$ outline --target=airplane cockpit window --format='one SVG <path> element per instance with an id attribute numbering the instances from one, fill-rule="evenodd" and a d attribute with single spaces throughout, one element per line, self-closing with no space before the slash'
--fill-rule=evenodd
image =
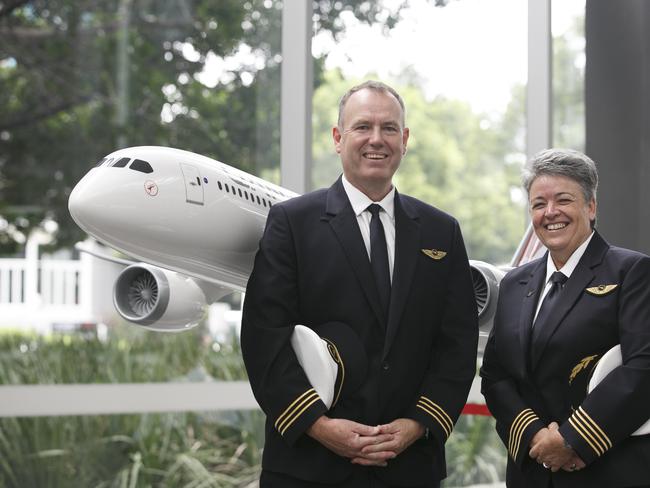
<path id="1" fill-rule="evenodd" d="M 98 163 L 96 163 L 95 167 L 100 167 L 106 160 L 106 158 L 102 158 Z"/>
<path id="2" fill-rule="evenodd" d="M 130 158 L 126 157 L 124 157 L 120 159 L 114 164 L 113 163 L 113 167 L 125 167 L 128 163 L 130 160 Z"/>
<path id="3" fill-rule="evenodd" d="M 131 164 L 129 168 L 138 171 L 145 173 L 152 173 L 153 169 L 149 163 L 145 161 L 139 159 L 135 159 Z"/>

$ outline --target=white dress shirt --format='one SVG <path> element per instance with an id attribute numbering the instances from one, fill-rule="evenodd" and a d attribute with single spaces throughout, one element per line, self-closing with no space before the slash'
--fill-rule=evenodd
<path id="1" fill-rule="evenodd" d="M 549 291 L 552 285 L 550 280 L 551 276 L 555 271 L 559 271 L 569 278 L 575 269 L 594 234 L 593 230 L 590 235 L 572 254 L 561 269 L 557 269 L 553 261 L 549 251 L 547 258 L 546 283 L 545 288 L 538 301 L 535 316 L 533 322 L 536 319 L 542 304 L 544 298 Z"/>
<path id="2" fill-rule="evenodd" d="M 373 203 L 378 204 L 382 209 L 379 215 L 384 229 L 386 240 L 388 256 L 390 277 L 392 282 L 394 262 L 395 246 L 395 226 L 394 203 L 395 188 L 393 186 L 389 192 L 380 202 L 373 202 L 370 198 L 350 183 L 343 174 L 342 181 L 344 188 L 356 217 L 364 242 L 369 257 L 370 259 L 370 229 L 371 213 L 366 208 Z"/>

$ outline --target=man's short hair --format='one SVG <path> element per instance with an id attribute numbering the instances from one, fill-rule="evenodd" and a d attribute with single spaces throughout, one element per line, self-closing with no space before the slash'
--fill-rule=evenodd
<path id="1" fill-rule="evenodd" d="M 596 166 L 593 160 L 581 152 L 569 149 L 552 148 L 541 151 L 534 156 L 523 170 L 522 179 L 523 185 L 528 195 L 533 182 L 536 178 L 543 175 L 568 177 L 580 185 L 586 202 L 596 198 L 598 183 L 598 175 Z"/>
<path id="2" fill-rule="evenodd" d="M 397 91 L 388 85 L 382 82 L 373 80 L 369 80 L 351 88 L 344 94 L 339 103 L 339 107 L 337 124 L 339 128 L 342 128 L 342 114 L 345 106 L 350 96 L 359 91 L 364 89 L 368 89 L 391 94 L 398 102 L 402 111 L 401 125 L 403 129 L 405 126 L 405 105 L 403 100 Z"/>

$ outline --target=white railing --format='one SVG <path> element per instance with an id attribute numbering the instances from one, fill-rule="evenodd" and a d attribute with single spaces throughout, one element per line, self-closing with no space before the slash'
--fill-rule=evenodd
<path id="1" fill-rule="evenodd" d="M 12 385 L 0 386 L 0 417 L 94 415 L 199 411 L 246 410 L 259 409 L 247 381 L 215 382 L 208 382 L 113 384 L 68 384 L 46 385 Z"/>
<path id="2" fill-rule="evenodd" d="M 25 259 L 0 259 L 0 305 L 9 304 L 24 303 L 25 299 L 24 286 L 24 278 L 27 266 Z"/>
<path id="3" fill-rule="evenodd" d="M 39 270 L 39 291 L 43 305 L 53 305 L 76 306 L 80 305 L 81 274 L 82 270 L 81 261 L 61 261 L 50 260 L 46 261 L 42 261 Z"/>
<path id="4" fill-rule="evenodd" d="M 55 324 L 79 324 L 93 320 L 88 293 L 84 293 L 84 276 L 89 274 L 88 264 L 81 260 L 51 260 L 33 261 L 26 257 L 25 259 L 0 259 L 0 327 L 8 328 L 28 328 L 43 332 L 49 332 Z"/>
<path id="5" fill-rule="evenodd" d="M 28 259 L 15 259 L 0 259 L 0 306 L 24 306 L 33 307 L 41 305 L 52 306 L 80 306 L 80 298 L 82 266 L 81 260 L 43 260 L 36 264 L 36 279 L 30 279 L 30 270 L 31 264 Z"/>
<path id="6" fill-rule="evenodd" d="M 111 308 L 111 287 L 119 266 L 102 262 L 85 253 L 78 260 L 64 259 L 39 259 L 38 238 L 29 238 L 26 244 L 25 258 L 0 258 L 0 328 L 28 328 L 47 333 L 57 324 L 78 324 L 100 321 L 105 318 L 105 311 Z"/>

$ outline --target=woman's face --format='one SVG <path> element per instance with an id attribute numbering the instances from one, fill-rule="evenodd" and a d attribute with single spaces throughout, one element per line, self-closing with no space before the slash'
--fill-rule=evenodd
<path id="1" fill-rule="evenodd" d="M 594 199 L 586 201 L 581 187 L 577 182 L 565 176 L 541 175 L 534 180 L 529 190 L 529 199 L 531 218 L 534 229 L 539 239 L 549 250 L 552 258 L 557 268 L 563 266 L 574 251 L 588 238 L 592 231 L 590 223 L 596 217 L 596 203 Z"/>

